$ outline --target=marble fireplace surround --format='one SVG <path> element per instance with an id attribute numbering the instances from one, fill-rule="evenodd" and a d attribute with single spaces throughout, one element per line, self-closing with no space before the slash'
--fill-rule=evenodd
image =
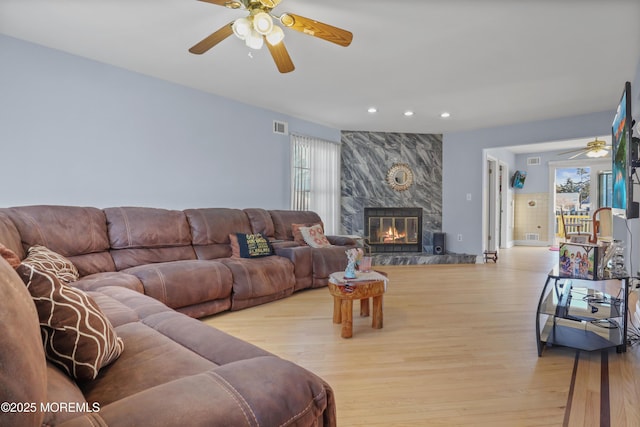
<path id="1" fill-rule="evenodd" d="M 364 212 L 364 207 L 415 207 L 422 208 L 422 251 L 429 253 L 432 247 L 433 233 L 442 231 L 442 136 L 437 134 L 416 134 L 352 131 L 342 131 L 341 138 L 341 223 L 343 233 L 362 236 L 366 236 Z M 387 174 L 390 168 L 397 163 L 407 164 L 413 172 L 413 184 L 404 191 L 395 191 L 387 181 Z"/>
<path id="2" fill-rule="evenodd" d="M 433 233 L 442 231 L 442 134 L 416 134 L 356 131 L 341 131 L 341 233 L 366 237 L 364 207 L 415 207 L 422 208 L 422 239 L 420 252 L 405 252 L 379 253 L 373 254 L 375 265 L 458 263 L 476 263 L 475 255 L 453 254 L 433 255 Z M 403 191 L 396 191 L 387 181 L 387 173 L 392 166 L 399 163 L 407 164 L 413 174 L 412 186 Z"/>

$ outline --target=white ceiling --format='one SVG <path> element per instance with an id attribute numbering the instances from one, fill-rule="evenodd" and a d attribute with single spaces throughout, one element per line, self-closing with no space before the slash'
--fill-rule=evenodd
<path id="1" fill-rule="evenodd" d="M 0 0 L 0 33 L 258 106 L 340 129 L 420 133 L 442 133 L 610 110 L 614 110 L 626 80 L 633 80 L 640 55 L 640 0 L 396 0 L 392 1 L 356 0 L 283 0 L 273 13 L 290 12 L 353 31 L 353 43 L 346 48 L 285 28 L 285 43 L 297 69 L 289 74 L 279 74 L 266 48 L 252 53 L 233 35 L 202 56 L 190 54 L 188 48 L 245 12 L 194 0 Z M 453 114 L 448 120 L 438 117 L 443 110 Z M 370 105 L 379 108 L 375 116 L 366 112 Z M 416 112 L 412 118 L 402 115 L 407 108 Z"/>

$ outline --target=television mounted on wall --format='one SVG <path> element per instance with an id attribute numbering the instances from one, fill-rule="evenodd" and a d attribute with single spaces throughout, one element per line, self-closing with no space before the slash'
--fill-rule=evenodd
<path id="1" fill-rule="evenodd" d="M 631 93 L 631 86 L 630 82 L 626 82 L 612 125 L 612 214 L 626 218 L 638 218 L 638 203 L 633 202 L 633 175 L 632 140 Z"/>

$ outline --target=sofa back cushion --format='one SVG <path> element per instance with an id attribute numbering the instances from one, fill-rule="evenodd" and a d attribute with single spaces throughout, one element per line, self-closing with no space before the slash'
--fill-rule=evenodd
<path id="1" fill-rule="evenodd" d="M 274 228 L 274 237 L 278 240 L 294 240 L 294 236 L 292 230 L 292 224 L 321 224 L 324 230 L 324 226 L 318 214 L 312 211 L 277 210 L 269 210 L 273 222 Z"/>
<path id="2" fill-rule="evenodd" d="M 232 252 L 231 248 L 229 235 L 239 233 L 250 234 L 252 231 L 247 216 L 242 210 L 225 208 L 203 208 L 201 209 L 188 209 L 184 211 L 187 217 L 191 230 L 194 249 L 199 259 L 206 259 L 227 258 L 232 256 Z"/>
<path id="3" fill-rule="evenodd" d="M 26 256 L 25 251 L 22 245 L 20 235 L 16 227 L 7 214 L 6 209 L 0 209 L 0 242 L 6 247 L 16 254 L 21 260 Z"/>
<path id="4" fill-rule="evenodd" d="M 275 239 L 275 233 L 273 221 L 268 211 L 264 209 L 258 208 L 248 208 L 244 210 L 250 223 L 253 233 L 259 233 L 272 240 Z"/>
<path id="5" fill-rule="evenodd" d="M 191 245 L 191 232 L 185 215 L 182 211 L 143 207 L 115 207 L 103 209 L 106 216 L 108 235 L 111 247 L 111 254 L 118 271 L 144 264 L 195 259 L 195 254 Z"/>
<path id="6" fill-rule="evenodd" d="M 29 403 L 47 402 L 47 377 L 45 357 L 36 309 L 31 297 L 24 284 L 14 270 L 4 259 L 0 256 L 0 291 L 2 295 L 0 299 L 0 335 L 1 339 L 0 352 L 0 402 Z M 43 415 L 38 408 L 34 412 L 21 411 L 0 411 L 0 426 L 38 426 L 42 425 Z"/>
<path id="7" fill-rule="evenodd" d="M 107 231 L 105 215 L 100 209 L 89 207 L 38 205 L 9 208 L 5 210 L 15 225 L 20 234 L 24 251 L 35 245 L 41 245 L 68 258 L 77 268 L 81 276 L 106 271 L 114 271 L 115 267 L 109 252 L 109 242 Z"/>

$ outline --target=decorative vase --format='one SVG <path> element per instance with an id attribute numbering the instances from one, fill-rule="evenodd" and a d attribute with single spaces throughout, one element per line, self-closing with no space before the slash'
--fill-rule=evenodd
<path id="1" fill-rule="evenodd" d="M 356 270 L 355 266 L 356 262 L 355 260 L 349 260 L 348 263 L 347 268 L 346 266 L 344 277 L 347 279 L 355 279 L 356 277 Z"/>

